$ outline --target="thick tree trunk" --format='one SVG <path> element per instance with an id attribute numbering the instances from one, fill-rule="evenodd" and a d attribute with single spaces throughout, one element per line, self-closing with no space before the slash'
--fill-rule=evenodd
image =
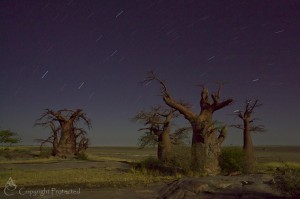
<path id="1" fill-rule="evenodd" d="M 63 125 L 62 126 L 60 141 L 59 141 L 57 149 L 57 156 L 66 158 L 67 157 L 73 157 L 76 152 L 76 138 L 73 129 L 73 123 L 69 121 Z"/>
<path id="2" fill-rule="evenodd" d="M 162 161 L 162 162 L 166 162 L 170 157 L 171 153 L 171 142 L 169 134 L 169 130 L 166 130 L 160 134 L 158 140 L 158 146 L 157 155 L 158 159 Z"/>
<path id="3" fill-rule="evenodd" d="M 255 160 L 254 155 L 253 149 L 253 145 L 251 136 L 250 125 L 249 118 L 245 118 L 244 121 L 244 131 L 243 142 L 244 140 L 243 146 L 243 150 L 244 150 L 246 154 L 245 165 L 245 171 L 247 172 L 251 172 L 253 168 Z"/>
<path id="4" fill-rule="evenodd" d="M 220 140 L 219 137 L 215 131 L 214 126 L 212 122 L 212 112 L 208 111 L 209 110 L 204 110 L 200 115 L 199 119 L 195 121 L 191 122 L 193 130 L 192 145 L 192 170 L 206 174 L 214 175 L 220 173 L 219 161 L 218 161 L 220 153 L 221 144 L 223 140 Z"/>

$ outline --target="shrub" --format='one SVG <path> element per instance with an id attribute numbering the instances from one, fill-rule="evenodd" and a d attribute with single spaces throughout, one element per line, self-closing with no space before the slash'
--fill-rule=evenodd
<path id="1" fill-rule="evenodd" d="M 219 160 L 220 166 L 223 172 L 227 172 L 230 173 L 236 171 L 243 171 L 244 169 L 244 165 L 245 153 L 242 149 L 235 147 L 230 147 L 228 148 L 223 148 L 220 155 Z"/>
<path id="2" fill-rule="evenodd" d="M 162 175 L 168 175 L 187 174 L 191 174 L 191 157 L 190 148 L 188 147 L 181 146 L 177 146 L 173 148 L 173 151 L 169 158 L 169 159 L 164 162 L 159 161 L 157 158 L 153 157 L 149 157 L 138 164 L 137 163 L 136 169 L 140 169 L 144 172 L 145 172 L 157 175 L 157 174 Z"/>
<path id="3" fill-rule="evenodd" d="M 88 155 L 85 153 L 80 153 L 75 157 L 79 160 L 88 160 Z"/>
<path id="4" fill-rule="evenodd" d="M 151 156 L 141 161 L 138 165 L 138 167 L 142 168 L 140 169 L 154 170 L 158 169 L 160 169 L 158 168 L 162 166 L 162 162 L 161 162 L 156 158 Z"/>
<path id="5" fill-rule="evenodd" d="M 51 156 L 52 150 L 50 148 L 46 148 L 42 150 L 41 149 L 39 156 L 41 158 L 48 158 Z"/>
<path id="6" fill-rule="evenodd" d="M 176 146 L 175 148 L 174 146 L 173 152 L 170 157 L 166 164 L 167 164 L 168 167 L 172 168 L 173 173 L 175 174 L 179 173 L 184 174 L 190 174 L 192 173 L 191 166 L 191 149 L 190 147 L 182 146 Z"/>
<path id="7" fill-rule="evenodd" d="M 11 159 L 12 158 L 11 151 L 7 148 L 3 148 L 5 149 L 0 149 L 0 157 L 2 157 L 4 159 Z"/>
<path id="8" fill-rule="evenodd" d="M 279 168 L 276 169 L 274 180 L 275 180 L 275 187 L 283 194 L 289 197 L 298 198 L 300 198 L 300 169 L 298 168 L 292 168 L 286 165 L 285 167 Z"/>

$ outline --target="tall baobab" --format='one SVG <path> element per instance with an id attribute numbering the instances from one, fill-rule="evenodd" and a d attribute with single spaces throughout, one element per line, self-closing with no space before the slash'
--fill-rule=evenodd
<path id="1" fill-rule="evenodd" d="M 255 161 L 253 148 L 253 144 L 251 136 L 251 132 L 264 132 L 265 130 L 263 126 L 261 125 L 255 125 L 253 124 L 256 119 L 251 117 L 254 112 L 254 109 L 261 106 L 263 104 L 260 104 L 258 100 L 254 100 L 254 101 L 249 100 L 245 102 L 244 110 L 238 110 L 234 111 L 234 114 L 238 116 L 243 122 L 242 126 L 241 124 L 232 125 L 230 126 L 243 130 L 243 149 L 246 153 L 245 168 L 246 171 L 251 171 L 252 168 Z"/>
<path id="2" fill-rule="evenodd" d="M 47 142 L 52 143 L 53 148 L 52 149 L 52 155 L 62 157 L 71 157 L 80 153 L 86 150 L 88 146 L 89 141 L 86 136 L 87 132 L 82 128 L 77 128 L 77 123 L 82 120 L 87 127 L 90 128 L 91 124 L 90 120 L 86 116 L 86 115 L 81 109 L 73 110 L 64 109 L 56 111 L 51 110 L 47 108 L 46 110 L 38 120 L 37 118 L 35 125 L 40 125 L 46 127 L 51 127 L 51 133 L 49 137 L 41 142 L 41 146 Z"/>
<path id="3" fill-rule="evenodd" d="M 158 145 L 157 151 L 157 155 L 158 159 L 164 162 L 168 160 L 171 154 L 172 150 L 172 145 L 177 144 L 181 141 L 188 129 L 184 128 L 177 129 L 174 133 L 170 134 L 171 130 L 171 122 L 173 118 L 178 116 L 175 109 L 167 109 L 160 106 L 155 106 L 157 107 L 152 107 L 150 111 L 141 111 L 137 113 L 133 119 L 135 121 L 140 121 L 145 127 L 138 130 L 140 131 L 144 131 L 145 134 L 141 136 L 140 141 L 140 145 L 142 148 L 148 145 Z"/>
<path id="4" fill-rule="evenodd" d="M 193 131 L 192 140 L 192 166 L 193 170 L 208 174 L 215 174 L 219 173 L 220 169 L 218 160 L 220 153 L 220 147 L 226 136 L 226 127 L 219 129 L 219 133 L 217 133 L 212 116 L 214 112 L 223 108 L 231 104 L 233 100 L 229 99 L 221 101 L 220 97 L 221 83 L 217 92 L 211 94 L 211 100 L 209 97 L 209 93 L 207 88 L 203 87 L 201 94 L 200 106 L 201 110 L 199 114 L 194 113 L 189 107 L 175 100 L 167 89 L 166 84 L 156 76 L 153 72 L 149 72 L 144 81 L 146 83 L 153 81 L 157 81 L 160 85 L 162 89 L 162 96 L 165 103 L 170 107 L 178 111 L 188 120 L 191 125 Z"/>

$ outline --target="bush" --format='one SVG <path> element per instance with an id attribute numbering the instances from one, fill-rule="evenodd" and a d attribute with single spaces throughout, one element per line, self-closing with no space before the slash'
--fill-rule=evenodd
<path id="1" fill-rule="evenodd" d="M 75 157 L 79 160 L 88 160 L 88 155 L 85 153 L 80 153 Z"/>
<path id="2" fill-rule="evenodd" d="M 168 167 L 172 168 L 173 172 L 173 173 L 177 174 L 178 173 L 187 175 L 192 173 L 191 166 L 191 149 L 190 147 L 182 146 L 176 146 L 175 148 L 174 146 L 173 152 L 170 157 L 170 158 L 166 163 Z"/>
<path id="3" fill-rule="evenodd" d="M 241 173 L 244 169 L 244 160 L 246 155 L 244 151 L 242 149 L 235 147 L 231 147 L 229 148 L 223 148 L 220 155 L 219 160 L 220 166 L 223 172 L 231 173 L 232 172 L 237 171 L 241 171 Z"/>
<path id="4" fill-rule="evenodd" d="M 50 157 L 52 153 L 52 149 L 48 148 L 44 148 L 46 149 L 42 149 L 40 152 L 39 157 L 42 158 L 49 158 Z"/>
<path id="5" fill-rule="evenodd" d="M 142 169 L 153 170 L 157 170 L 164 164 L 156 158 L 151 156 L 143 160 L 139 163 L 137 167 Z"/>
<path id="6" fill-rule="evenodd" d="M 190 148 L 188 147 L 181 146 L 177 146 L 173 148 L 173 152 L 170 156 L 168 160 L 164 162 L 159 161 L 156 157 L 149 157 L 138 164 L 137 163 L 136 169 L 140 169 L 144 172 L 150 173 L 156 175 L 168 175 L 187 174 L 191 174 L 191 157 Z"/>
<path id="7" fill-rule="evenodd" d="M 1 159 L 13 160 L 14 159 L 25 159 L 34 157 L 34 156 L 31 152 L 31 151 L 27 149 L 15 148 L 10 149 L 8 148 L 3 148 L 5 149 L 0 149 L 0 155 Z"/>
<path id="8" fill-rule="evenodd" d="M 11 159 L 12 158 L 11 151 L 7 148 L 3 149 L 0 149 L 0 157 L 2 157 L 4 159 Z"/>
<path id="9" fill-rule="evenodd" d="M 283 194 L 289 197 L 298 198 L 300 198 L 300 169 L 298 168 L 292 168 L 286 165 L 285 167 L 279 168 L 276 169 L 274 180 L 275 180 L 275 187 Z"/>

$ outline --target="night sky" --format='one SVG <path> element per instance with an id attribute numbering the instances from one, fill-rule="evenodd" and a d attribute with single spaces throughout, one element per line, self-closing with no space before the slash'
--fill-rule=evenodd
<path id="1" fill-rule="evenodd" d="M 91 119 L 93 128 L 89 132 L 92 145 L 104 146 L 111 145 L 125 145 L 135 146 L 141 133 L 136 130 L 142 126 L 129 120 L 140 110 L 147 109 L 152 105 L 163 104 L 159 85 L 154 82 L 147 85 L 140 84 L 149 70 L 153 70 L 161 79 L 165 80 L 170 92 L 175 99 L 180 99 L 192 105 L 194 111 L 199 112 L 199 99 L 201 88 L 199 84 L 207 86 L 210 91 L 217 89 L 217 81 L 225 82 L 221 98 L 233 97 L 234 101 L 232 105 L 215 113 L 214 119 L 231 124 L 240 122 L 238 118 L 234 118 L 233 111 L 241 108 L 247 99 L 258 99 L 264 104 L 255 111 L 255 116 L 261 119 L 257 124 L 264 124 L 267 131 L 261 134 L 253 134 L 254 144 L 261 145 L 299 145 L 300 135 L 300 77 L 300 1 L 284 0 L 269 1 L 263 0 L 210 0 L 206 1 L 198 0 L 119 0 L 64 0 L 35 0 L 30 1 L 0 0 L 0 129 L 9 129 L 19 134 L 25 144 L 37 144 L 33 140 L 37 138 L 46 138 L 50 130 L 32 126 L 47 107 L 56 110 L 66 108 L 71 109 L 82 108 Z M 238 130 L 230 129 L 225 144 L 242 145 L 242 133 Z M 185 126 L 186 122 L 182 118 L 179 123 Z"/>

